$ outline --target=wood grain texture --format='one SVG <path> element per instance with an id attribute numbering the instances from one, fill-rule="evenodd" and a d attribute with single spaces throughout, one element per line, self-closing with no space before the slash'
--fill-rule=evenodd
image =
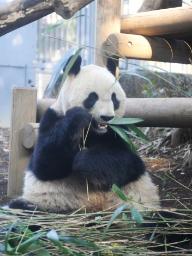
<path id="1" fill-rule="evenodd" d="M 106 59 L 102 51 L 102 47 L 101 47 L 103 43 L 111 33 L 119 33 L 120 31 L 120 25 L 121 5 L 121 0 L 104 0 L 106 1 L 101 0 L 97 0 L 96 19 L 96 45 L 95 64 L 96 64 L 101 66 L 106 65 Z"/>
<path id="2" fill-rule="evenodd" d="M 12 107 L 11 130 L 10 153 L 9 165 L 8 178 L 8 196 L 12 197 L 21 194 L 23 181 L 24 171 L 28 163 L 30 155 L 30 152 L 26 150 L 22 145 L 21 140 L 21 132 L 24 125 L 30 122 L 36 122 L 37 102 L 37 93 L 36 89 L 30 88 L 14 88 L 12 96 Z"/>
<path id="3" fill-rule="evenodd" d="M 47 1 L 41 0 L 14 0 L 9 3 L 5 3 L 0 6 L 0 36 L 1 36 L 18 28 L 41 18 L 53 12 L 55 12 L 61 16 L 65 19 L 71 18 L 75 13 L 86 5 L 94 0 L 51 0 Z"/>
<path id="4" fill-rule="evenodd" d="M 103 44 L 103 51 L 105 55 L 109 57 L 126 58 L 147 60 L 167 62 L 177 63 L 181 63 L 190 64 L 192 59 L 192 53 L 191 49 L 192 45 L 191 43 L 187 43 L 181 40 L 171 40 L 158 37 L 146 37 L 139 35 L 117 33 L 115 34 L 111 34 Z"/>
<path id="5" fill-rule="evenodd" d="M 176 39 L 181 38 L 185 39 L 187 35 L 192 38 L 192 32 L 191 28 L 192 24 L 192 5 L 187 7 L 181 7 L 158 10 L 140 13 L 127 17 L 126 16 L 121 19 L 121 32 L 124 33 L 141 35 L 148 36 L 171 36 Z"/>

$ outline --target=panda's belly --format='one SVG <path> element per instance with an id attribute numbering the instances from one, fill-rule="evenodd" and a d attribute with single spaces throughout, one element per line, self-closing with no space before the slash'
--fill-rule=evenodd
<path id="1" fill-rule="evenodd" d="M 25 177 L 23 194 L 23 198 L 38 206 L 40 209 L 60 212 L 71 211 L 80 209 L 90 211 L 97 211 L 106 209 L 115 208 L 123 202 L 113 193 L 111 192 L 95 192 L 89 191 L 89 188 L 73 182 L 75 181 L 71 178 L 66 178 L 62 180 L 58 181 L 45 182 L 39 180 L 34 176 L 32 172 L 27 171 Z M 137 181 L 126 185 L 123 189 L 130 199 L 130 204 L 134 206 L 139 209 L 146 207 L 159 208 L 159 200 L 157 188 L 155 187 L 147 173 Z"/>

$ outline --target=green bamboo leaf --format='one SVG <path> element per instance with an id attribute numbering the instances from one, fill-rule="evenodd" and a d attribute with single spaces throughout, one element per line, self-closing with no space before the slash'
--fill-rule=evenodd
<path id="1" fill-rule="evenodd" d="M 60 242 L 59 237 L 56 231 L 54 230 L 52 230 L 47 233 L 47 238 L 64 254 L 62 255 L 76 255 L 71 249 L 64 246 L 63 245 L 61 241 Z"/>
<path id="2" fill-rule="evenodd" d="M 35 244 L 35 242 L 40 241 L 38 240 L 44 236 L 44 233 L 38 233 L 36 234 L 35 234 L 20 244 L 18 248 L 17 249 L 18 252 L 26 253 L 31 245 Z M 39 248 L 39 245 L 37 245 L 37 248 Z"/>
<path id="3" fill-rule="evenodd" d="M 36 250 L 34 255 L 37 256 L 51 256 L 51 255 L 47 249 L 43 248 L 39 249 L 37 252 Z M 31 249 L 31 251 L 32 251 L 32 250 Z"/>
<path id="4" fill-rule="evenodd" d="M 106 233 L 109 228 L 117 217 L 126 209 L 130 207 L 126 204 L 124 204 L 122 205 L 115 210 L 111 217 L 111 218 L 108 223 L 106 228 L 105 229 L 104 233 Z"/>
<path id="5" fill-rule="evenodd" d="M 78 238 L 67 236 L 59 236 L 60 241 L 65 241 L 63 242 L 67 243 L 76 244 L 74 245 L 79 246 L 93 249 L 96 250 L 94 249 L 98 249 L 98 248 L 95 243 L 91 242 L 92 241 L 83 240 Z"/>
<path id="6" fill-rule="evenodd" d="M 143 223 L 143 218 L 141 214 L 140 213 L 136 208 L 133 207 L 129 210 L 131 210 L 131 215 L 133 220 L 137 222 L 136 223 L 140 224 Z"/>
<path id="7" fill-rule="evenodd" d="M 135 133 L 138 138 L 140 138 L 146 142 L 149 142 L 149 140 L 146 135 L 141 131 L 143 130 L 141 130 L 135 126 L 133 125 L 128 125 L 128 128 Z"/>
<path id="8" fill-rule="evenodd" d="M 9 243 L 10 236 L 12 231 L 15 226 L 16 228 L 17 223 L 13 223 L 12 226 L 11 224 L 6 234 L 5 239 L 5 251 L 8 255 L 9 254 L 13 252 L 14 252 L 14 248 L 11 247 Z"/>
<path id="9" fill-rule="evenodd" d="M 113 125 L 123 125 L 134 124 L 138 123 L 143 122 L 143 119 L 139 118 L 124 118 L 116 117 L 112 119 L 113 120 L 108 121 L 108 124 Z"/>
<path id="10" fill-rule="evenodd" d="M 128 202 L 128 197 L 127 196 L 117 185 L 113 184 L 112 188 L 112 192 L 113 192 L 122 200 L 126 202 L 127 200 Z"/>
<path id="11" fill-rule="evenodd" d="M 132 151 L 135 152 L 136 152 L 136 148 L 130 139 L 128 135 L 126 130 L 122 128 L 111 125 L 110 124 L 110 128 L 116 132 L 129 146 Z"/>

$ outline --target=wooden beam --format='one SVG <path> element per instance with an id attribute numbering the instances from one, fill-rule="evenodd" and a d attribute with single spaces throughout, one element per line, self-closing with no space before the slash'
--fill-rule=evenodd
<path id="1" fill-rule="evenodd" d="M 126 105 L 126 110 L 125 117 L 135 117 L 141 118 L 145 121 L 141 123 L 140 122 L 139 126 L 150 127 L 167 127 L 188 128 L 192 128 L 192 98 L 127 98 Z M 35 123 L 30 123 L 26 126 L 25 124 L 25 130 L 27 129 L 29 131 L 22 133 L 21 144 L 28 150 L 33 148 L 35 144 L 37 137 L 38 128 L 39 124 Z M 53 100 L 46 99 L 38 101 L 38 110 L 39 108 L 42 115 L 42 111 L 44 108 L 44 112 L 52 103 L 53 105 Z"/>
<path id="2" fill-rule="evenodd" d="M 124 33 L 141 35 L 148 36 L 162 36 L 171 35 L 178 38 L 184 34 L 192 34 L 192 29 L 191 31 L 192 23 L 192 5 L 187 7 L 181 7 L 158 10 L 140 13 L 138 13 L 129 17 L 123 17 L 121 20 L 121 32 Z"/>
<path id="3" fill-rule="evenodd" d="M 36 122 L 37 102 L 36 104 L 37 98 L 37 93 L 36 89 L 30 88 L 14 88 L 12 96 L 12 107 L 11 130 L 10 154 L 9 164 L 8 179 L 8 196 L 11 197 L 21 194 L 23 181 L 24 171 L 27 165 L 29 160 L 30 154 L 22 145 L 21 140 L 21 132 L 24 125 L 30 122 Z"/>
<path id="4" fill-rule="evenodd" d="M 71 18 L 75 13 L 86 5 L 94 0 L 48 0 L 50 1 L 40 0 L 14 0 L 9 3 L 5 3 L 0 5 L 0 36 L 1 36 L 18 28 L 41 18 L 53 12 L 55 12 L 61 16 L 65 19 Z"/>
<path id="5" fill-rule="evenodd" d="M 111 34 L 103 44 L 103 51 L 105 56 L 112 57 L 129 58 L 156 61 L 171 62 L 180 63 L 191 64 L 192 55 L 192 51 L 191 49 L 192 45 L 188 44 L 181 40 L 170 40 L 157 37 L 146 37 L 139 35 L 125 34 L 120 33 L 116 34 Z"/>
<path id="6" fill-rule="evenodd" d="M 97 0 L 96 15 L 96 31 L 95 36 L 96 34 L 96 41 L 95 46 L 97 50 L 96 49 L 95 58 L 95 64 L 102 66 L 106 65 L 107 59 L 102 57 L 104 57 L 102 51 L 102 44 L 107 38 L 111 33 L 119 33 L 120 31 L 120 25 L 121 5 L 121 0 Z"/>
<path id="7" fill-rule="evenodd" d="M 127 100 L 126 111 L 125 116 L 130 117 L 139 117 L 144 119 L 144 122 L 140 125 L 148 127 L 169 127 L 192 128 L 192 98 L 129 98 Z"/>

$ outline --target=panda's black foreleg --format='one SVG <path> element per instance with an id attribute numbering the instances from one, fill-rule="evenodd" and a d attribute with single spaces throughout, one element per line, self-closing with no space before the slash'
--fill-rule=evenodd
<path id="1" fill-rule="evenodd" d="M 79 107 L 75 107 L 67 111 L 65 116 L 60 116 L 52 109 L 48 109 L 41 121 L 40 125 L 39 134 L 38 140 L 35 148 L 30 162 L 29 169 L 32 170 L 38 179 L 46 181 L 61 179 L 67 177 L 72 171 L 72 165 L 74 157 L 79 150 L 79 143 L 83 133 L 83 129 L 87 127 L 91 121 L 91 115 L 84 109 Z"/>
<path id="2" fill-rule="evenodd" d="M 22 198 L 15 198 L 17 199 L 12 199 L 9 203 L 9 207 L 13 209 L 17 209 L 28 210 L 32 211 L 39 210 L 37 206 L 30 202 Z"/>
<path id="3" fill-rule="evenodd" d="M 89 149 L 85 149 L 77 154 L 74 160 L 73 166 L 73 170 L 74 174 L 82 178 L 84 178 L 96 189 L 105 191 L 109 191 L 114 183 L 115 184 L 120 187 L 124 186 L 130 182 L 136 181 L 140 176 L 144 174 L 145 168 L 143 161 L 135 154 L 128 150 L 120 149 L 115 147 L 115 144 L 114 147 L 107 148 L 101 147 Z"/>

